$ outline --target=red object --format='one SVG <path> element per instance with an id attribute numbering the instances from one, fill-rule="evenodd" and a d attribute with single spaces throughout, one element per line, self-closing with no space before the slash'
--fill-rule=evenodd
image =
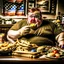
<path id="1" fill-rule="evenodd" d="M 36 23 L 35 17 L 33 20 L 32 18 L 30 22 L 32 23 Z"/>
<path id="2" fill-rule="evenodd" d="M 17 0 L 9 0 L 9 2 L 15 2 Z"/>
<path id="3" fill-rule="evenodd" d="M 58 53 L 58 50 L 53 50 L 53 53 L 56 53 L 54 54 Z"/>

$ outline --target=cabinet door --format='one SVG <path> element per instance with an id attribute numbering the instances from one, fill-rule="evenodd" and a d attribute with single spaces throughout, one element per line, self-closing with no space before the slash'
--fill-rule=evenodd
<path id="1" fill-rule="evenodd" d="M 26 10 L 26 0 L 3 0 L 3 14 L 6 16 L 25 16 L 27 11 Z"/>

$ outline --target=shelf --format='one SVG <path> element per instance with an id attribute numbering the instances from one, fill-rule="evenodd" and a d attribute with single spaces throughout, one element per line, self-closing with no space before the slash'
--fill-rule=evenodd
<path id="1" fill-rule="evenodd" d="M 14 25 L 12 24 L 0 24 L 0 28 L 9 28 Z"/>
<path id="2" fill-rule="evenodd" d="M 8 18 L 14 18 L 12 19 L 16 18 L 16 19 L 20 18 L 18 19 L 27 18 L 27 14 L 26 16 L 0 16 L 0 17 L 5 19 Z"/>

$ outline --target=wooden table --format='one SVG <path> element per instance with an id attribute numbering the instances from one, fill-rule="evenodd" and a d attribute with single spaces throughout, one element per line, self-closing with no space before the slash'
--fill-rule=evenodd
<path id="1" fill-rule="evenodd" d="M 18 64 L 25 63 L 30 63 L 28 64 L 32 63 L 36 63 L 34 64 L 38 63 L 40 64 L 41 63 L 45 63 L 43 64 L 50 63 L 63 63 L 64 61 L 64 59 L 55 59 L 43 58 L 29 58 L 16 56 L 0 56 L 0 63 L 6 63 L 10 64 L 14 64 L 18 63 L 16 64 L 20 63 Z"/>

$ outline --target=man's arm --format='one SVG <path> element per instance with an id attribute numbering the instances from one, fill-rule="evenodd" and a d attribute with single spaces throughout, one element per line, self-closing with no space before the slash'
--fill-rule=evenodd
<path id="1" fill-rule="evenodd" d="M 14 40 L 7 35 L 7 38 L 9 42 L 14 43 L 16 41 Z"/>
<path id="2" fill-rule="evenodd" d="M 20 37 L 20 33 L 19 30 L 15 31 L 13 30 L 9 30 L 7 34 L 7 39 L 12 43 L 16 42 L 14 41 L 16 40 Z"/>
<path id="3" fill-rule="evenodd" d="M 17 30 L 11 30 L 11 29 L 8 31 L 8 33 L 7 33 L 7 39 L 9 40 L 12 42 L 11 40 L 17 40 L 19 37 L 21 37 L 30 33 L 30 27 L 29 26 L 25 26 Z M 12 39 L 10 40 L 10 39 Z"/>

